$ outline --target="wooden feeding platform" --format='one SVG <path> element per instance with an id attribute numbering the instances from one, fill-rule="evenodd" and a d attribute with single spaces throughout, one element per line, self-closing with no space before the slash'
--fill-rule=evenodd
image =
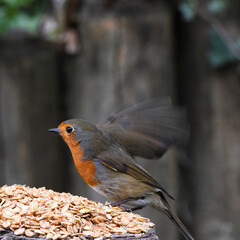
<path id="1" fill-rule="evenodd" d="M 20 185 L 5 186 L 0 189 L 0 239 L 7 240 L 25 240 L 30 239 L 34 240 L 41 239 L 72 239 L 76 240 L 83 239 L 145 239 L 158 240 L 154 230 L 154 224 L 148 219 L 134 213 L 122 211 L 119 207 L 113 207 L 108 204 L 102 204 L 98 202 L 92 201 L 80 196 L 74 196 L 69 193 L 59 193 L 52 190 L 46 190 L 44 187 L 40 188 L 32 188 Z"/>

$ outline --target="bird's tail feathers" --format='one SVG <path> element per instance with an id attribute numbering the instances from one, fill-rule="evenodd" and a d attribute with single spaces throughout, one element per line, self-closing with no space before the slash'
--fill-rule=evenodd
<path id="1" fill-rule="evenodd" d="M 168 203 L 163 194 L 161 191 L 156 193 L 158 194 L 153 196 L 156 197 L 156 196 L 158 197 L 154 199 L 152 206 L 153 207 L 164 212 L 175 225 L 185 238 L 187 240 L 195 240 L 181 221 L 175 214 L 171 209 L 170 205 Z"/>
<path id="2" fill-rule="evenodd" d="M 178 217 L 169 209 L 164 213 L 166 213 L 170 220 L 176 225 L 179 230 L 187 240 L 194 240 L 194 239 L 187 229 Z"/>

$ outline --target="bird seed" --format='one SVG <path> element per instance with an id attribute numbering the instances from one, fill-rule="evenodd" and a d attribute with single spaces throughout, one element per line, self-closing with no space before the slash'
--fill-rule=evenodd
<path id="1" fill-rule="evenodd" d="M 24 235 L 28 237 L 40 237 L 44 238 L 61 239 L 70 238 L 75 240 L 80 239 L 85 239 L 85 237 L 91 237 L 100 240 L 111 237 L 112 234 L 144 234 L 155 225 L 147 219 L 137 214 L 122 211 L 119 207 L 113 207 L 107 203 L 105 205 L 94 201 L 91 201 L 83 197 L 75 196 L 69 193 L 59 193 L 52 190 L 46 190 L 45 187 L 39 188 L 31 188 L 24 185 L 15 185 L 9 186 L 5 185 L 0 190 L 0 228 L 12 230 L 15 235 Z"/>

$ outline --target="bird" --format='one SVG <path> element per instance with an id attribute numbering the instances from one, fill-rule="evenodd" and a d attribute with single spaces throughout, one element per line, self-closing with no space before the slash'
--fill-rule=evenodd
<path id="1" fill-rule="evenodd" d="M 172 221 L 187 240 L 195 240 L 187 229 L 171 208 L 166 198 L 174 199 L 137 161 L 134 157 L 139 156 L 148 159 L 153 159 L 160 158 L 172 144 L 180 144 L 188 138 L 189 134 L 185 111 L 178 107 L 173 105 L 170 98 L 165 98 L 161 99 L 152 99 L 115 112 L 104 121 L 96 125 L 81 119 L 72 119 L 64 121 L 56 128 L 49 129 L 50 132 L 54 132 L 60 134 L 70 149 L 76 169 L 86 183 L 96 191 L 107 198 L 113 201 L 112 206 L 120 206 L 126 204 L 130 204 L 133 208 L 127 209 L 132 211 L 143 208 L 148 205 L 166 214 L 168 218 Z"/>

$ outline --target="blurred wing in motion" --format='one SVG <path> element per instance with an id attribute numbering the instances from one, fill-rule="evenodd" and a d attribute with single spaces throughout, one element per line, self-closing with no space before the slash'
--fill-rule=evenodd
<path id="1" fill-rule="evenodd" d="M 111 115 L 105 122 L 98 124 L 98 128 L 102 130 L 104 133 L 109 135 L 116 140 L 119 144 L 124 146 L 127 151 L 133 156 L 139 156 L 151 159 L 161 157 L 172 144 L 183 144 L 187 142 L 189 134 L 185 111 L 181 108 L 172 105 L 170 98 L 160 99 L 150 100 L 133 106 L 122 111 L 117 112 Z"/>

